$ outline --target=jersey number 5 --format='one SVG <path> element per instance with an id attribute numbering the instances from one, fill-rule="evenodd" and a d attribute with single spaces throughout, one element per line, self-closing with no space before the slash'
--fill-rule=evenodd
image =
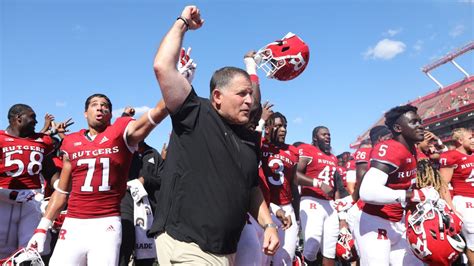
<path id="1" fill-rule="evenodd" d="M 99 191 L 106 191 L 110 190 L 109 181 L 109 172 L 110 158 L 90 158 L 88 159 L 81 159 L 77 161 L 77 166 L 86 165 L 88 166 L 86 177 L 84 183 L 81 187 L 81 192 L 93 192 L 93 187 L 91 185 L 95 170 L 96 159 L 98 159 L 102 167 L 102 184 L 98 188 Z"/>
<path id="2" fill-rule="evenodd" d="M 384 157 L 386 155 L 388 146 L 384 144 L 382 145 L 380 145 L 379 149 L 378 154 L 380 157 Z"/>

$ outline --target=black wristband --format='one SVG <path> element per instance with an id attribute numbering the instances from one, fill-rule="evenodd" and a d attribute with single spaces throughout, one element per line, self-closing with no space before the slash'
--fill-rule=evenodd
<path id="1" fill-rule="evenodd" d="M 187 30 L 189 29 L 189 25 L 188 21 L 184 18 L 180 16 L 175 20 L 182 20 L 184 23 L 186 27 L 186 31 Z"/>

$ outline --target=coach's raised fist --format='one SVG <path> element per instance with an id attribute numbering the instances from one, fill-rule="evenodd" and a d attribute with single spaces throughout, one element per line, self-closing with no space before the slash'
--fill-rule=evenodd
<path id="1" fill-rule="evenodd" d="M 200 28 L 203 24 L 205 20 L 201 19 L 200 10 L 195 6 L 186 6 L 183 10 L 181 16 L 186 22 L 187 23 L 186 25 L 188 29 L 193 30 Z"/>

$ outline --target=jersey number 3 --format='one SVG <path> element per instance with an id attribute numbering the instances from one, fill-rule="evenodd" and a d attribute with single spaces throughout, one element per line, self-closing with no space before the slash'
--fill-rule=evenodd
<path id="1" fill-rule="evenodd" d="M 284 166 L 281 160 L 277 159 L 272 159 L 268 164 L 269 168 L 277 175 L 278 175 L 278 178 L 272 177 L 274 176 L 269 176 L 268 179 L 271 184 L 277 186 L 283 185 L 285 179 L 284 172 Z M 275 165 L 277 166 L 275 169 Z"/>
<path id="2" fill-rule="evenodd" d="M 86 165 L 88 166 L 86 177 L 84 183 L 81 187 L 81 192 L 93 192 L 92 181 L 95 171 L 96 159 L 98 159 L 102 167 L 102 184 L 98 187 L 98 191 L 106 191 L 110 190 L 109 181 L 109 172 L 110 158 L 90 158 L 88 159 L 81 159 L 77 161 L 77 166 Z"/>

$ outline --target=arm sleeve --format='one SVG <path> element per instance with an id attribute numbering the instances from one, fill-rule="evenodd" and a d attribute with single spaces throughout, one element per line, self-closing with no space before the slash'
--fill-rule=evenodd
<path id="1" fill-rule="evenodd" d="M 406 194 L 406 190 L 394 190 L 386 186 L 385 185 L 388 178 L 388 174 L 376 168 L 371 167 L 365 175 L 360 188 L 360 197 L 363 201 L 368 203 L 380 205 L 405 202 Z"/>
<path id="2" fill-rule="evenodd" d="M 356 171 L 354 170 L 348 170 L 346 174 L 346 182 L 351 183 L 356 183 Z"/>

